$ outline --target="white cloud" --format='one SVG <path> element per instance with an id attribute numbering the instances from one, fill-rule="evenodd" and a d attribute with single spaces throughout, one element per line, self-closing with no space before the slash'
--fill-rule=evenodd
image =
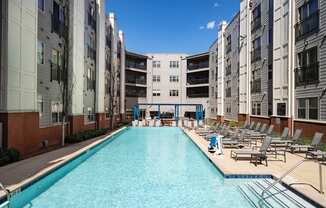
<path id="1" fill-rule="evenodd" d="M 200 26 L 199 29 L 201 30 L 205 29 L 205 26 Z"/>
<path id="2" fill-rule="evenodd" d="M 213 6 L 215 8 L 219 7 L 221 5 L 217 2 L 215 2 Z"/>
<path id="3" fill-rule="evenodd" d="M 214 29 L 215 27 L 216 22 L 214 21 L 210 21 L 209 23 L 208 21 L 206 28 L 209 29 Z"/>

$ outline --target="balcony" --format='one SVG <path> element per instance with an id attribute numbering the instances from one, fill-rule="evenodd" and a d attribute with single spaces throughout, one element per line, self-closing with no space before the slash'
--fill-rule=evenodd
<path id="1" fill-rule="evenodd" d="M 251 53 L 251 63 L 257 62 L 257 61 L 261 60 L 261 48 L 258 48 L 254 49 Z"/>
<path id="2" fill-rule="evenodd" d="M 96 17 L 92 16 L 89 12 L 88 15 L 88 24 L 95 32 L 96 28 Z"/>
<path id="3" fill-rule="evenodd" d="M 53 32 L 60 36 L 60 37 L 64 37 L 68 36 L 66 34 L 68 33 L 68 29 L 64 22 L 61 21 L 57 16 L 57 15 L 52 14 L 51 19 L 52 32 Z"/>
<path id="4" fill-rule="evenodd" d="M 59 65 L 52 63 L 51 64 L 51 70 L 50 81 L 58 81 L 60 83 L 63 79 L 63 75 L 62 70 Z"/>
<path id="5" fill-rule="evenodd" d="M 209 68 L 209 61 L 204 61 L 206 62 L 192 63 L 188 63 L 188 70 L 193 70 L 202 69 Z"/>
<path id="6" fill-rule="evenodd" d="M 231 52 L 232 49 L 231 44 L 230 42 L 228 45 L 227 43 L 225 50 L 226 48 L 226 52 L 227 54 Z"/>
<path id="7" fill-rule="evenodd" d="M 256 93 L 260 93 L 261 91 L 261 79 L 257 79 L 251 82 L 251 93 L 255 94 Z"/>
<path id="8" fill-rule="evenodd" d="M 127 61 L 126 66 L 126 68 L 133 68 L 143 70 L 147 70 L 147 67 L 145 63 L 141 62 L 138 63 L 136 62 Z"/>
<path id="9" fill-rule="evenodd" d="M 145 98 L 146 96 L 146 88 L 131 87 L 127 86 L 126 89 L 126 97 L 134 97 L 139 98 L 137 97 Z"/>
<path id="10" fill-rule="evenodd" d="M 319 64 L 317 61 L 317 63 L 309 65 L 310 66 L 303 66 L 295 69 L 295 75 L 296 87 L 301 86 L 309 85 L 310 84 L 317 84 L 319 81 Z"/>
<path id="11" fill-rule="evenodd" d="M 299 22 L 295 25 L 295 29 L 296 41 L 297 41 L 301 40 L 314 33 L 319 31 L 319 11 L 317 11 L 305 19 Z"/>
<path id="12" fill-rule="evenodd" d="M 227 76 L 231 75 L 231 65 L 228 65 L 225 70 L 225 76 Z"/>
<path id="13" fill-rule="evenodd" d="M 209 97 L 209 87 L 207 86 L 203 87 L 197 87 L 187 88 L 187 97 L 190 98 L 205 98 Z"/>
<path id="14" fill-rule="evenodd" d="M 88 79 L 87 77 L 87 90 L 95 90 L 96 81 L 91 79 Z"/>
<path id="15" fill-rule="evenodd" d="M 190 85 L 194 85 L 205 84 L 209 84 L 209 80 L 208 77 L 204 77 L 206 78 L 188 78 L 187 80 L 187 84 Z"/>
<path id="16" fill-rule="evenodd" d="M 89 46 L 87 48 L 87 54 L 89 58 L 95 61 L 96 57 L 96 50 Z"/>
<path id="17" fill-rule="evenodd" d="M 261 16 L 259 16 L 255 18 L 251 23 L 251 32 L 253 32 L 257 30 L 261 27 Z"/>
<path id="18" fill-rule="evenodd" d="M 230 87 L 226 89 L 225 92 L 225 97 L 231 97 L 231 87 Z"/>

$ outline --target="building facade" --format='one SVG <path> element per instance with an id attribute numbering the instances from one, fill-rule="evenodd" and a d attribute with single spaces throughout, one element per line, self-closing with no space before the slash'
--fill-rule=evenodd
<path id="1" fill-rule="evenodd" d="M 114 107 L 116 117 L 120 119 L 124 113 L 124 92 L 124 76 L 124 55 L 124 38 L 122 32 L 117 32 L 112 35 L 115 39 L 114 47 L 116 56 L 110 55 L 111 59 L 106 61 L 106 19 L 114 15 L 105 16 L 105 1 L 75 0 L 69 1 L 49 0 L 27 1 L 14 1 L 6 0 L 1 2 L 1 63 L 0 120 L 2 129 L 1 144 L 2 148 L 14 148 L 20 151 L 23 157 L 33 155 L 64 144 L 64 136 L 92 129 L 105 128 L 109 127 L 109 120 L 115 119 L 113 115 L 106 118 L 105 79 L 106 63 L 114 63 L 118 76 L 117 86 L 114 90 L 117 103 Z M 116 25 L 114 30 L 118 31 Z M 20 129 L 14 132 L 13 129 Z"/>

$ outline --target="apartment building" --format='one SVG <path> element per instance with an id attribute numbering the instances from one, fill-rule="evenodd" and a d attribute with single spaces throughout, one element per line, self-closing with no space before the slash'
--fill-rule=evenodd
<path id="1" fill-rule="evenodd" d="M 59 0 L 17 1 L 6 0 L 1 2 L 1 66 L 0 97 L 1 147 L 6 148 L 17 148 L 24 157 L 35 154 L 63 144 L 65 136 L 90 129 L 109 127 L 109 122 L 113 116 L 106 117 L 105 107 L 107 102 L 104 95 L 106 87 L 105 80 L 106 63 L 116 70 L 118 75 L 118 80 L 115 94 L 118 101 L 114 107 L 119 118 L 124 114 L 124 41 L 123 32 L 114 32 L 111 37 L 116 39 L 111 45 L 117 49 L 111 53 L 117 54 L 106 60 L 106 28 L 105 1 L 75 0 Z M 112 26 L 117 31 L 117 26 Z"/>
<path id="2" fill-rule="evenodd" d="M 323 129 L 323 132 L 326 133 L 326 123 L 325 125 L 326 116 L 325 112 L 326 106 L 326 79 L 324 75 L 326 68 L 325 60 L 326 48 L 325 44 L 326 16 L 326 2 L 322 0 L 311 0 L 307 1 L 297 0 L 292 4 L 295 15 L 293 22 L 295 27 L 293 40 L 295 52 L 293 59 L 293 64 L 294 68 L 293 77 L 294 92 L 293 99 L 295 103 L 293 107 L 294 124 L 294 128 L 302 127 L 302 128 L 306 129 L 305 134 L 307 136 L 311 136 L 315 131 Z"/>
<path id="3" fill-rule="evenodd" d="M 142 103 L 147 103 L 147 67 L 148 57 L 144 55 L 139 54 L 127 51 L 126 56 L 126 73 L 125 82 L 126 98 L 125 96 L 126 104 L 126 115 L 128 120 L 132 120 L 132 107 L 137 104 Z M 144 112 L 143 113 L 144 116 Z"/>
<path id="4" fill-rule="evenodd" d="M 225 29 L 224 38 L 225 44 L 225 49 L 224 64 L 225 68 L 224 73 L 224 87 L 225 91 L 224 95 L 224 119 L 231 121 L 238 121 L 239 103 L 239 40 L 240 18 L 239 13 L 234 16 L 234 17 Z"/>

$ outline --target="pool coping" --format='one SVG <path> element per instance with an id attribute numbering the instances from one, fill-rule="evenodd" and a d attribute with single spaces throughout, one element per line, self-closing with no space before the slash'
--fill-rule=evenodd
<path id="1" fill-rule="evenodd" d="M 54 172 L 64 166 L 72 162 L 88 152 L 93 149 L 106 142 L 110 142 L 114 140 L 118 135 L 128 130 L 130 126 L 124 126 L 108 134 L 101 137 L 101 135 L 98 140 L 74 152 L 67 155 L 68 157 L 57 163 L 48 167 L 46 167 L 42 169 L 34 175 L 30 177 L 25 179 L 17 184 L 5 188 L 9 191 L 9 198 L 17 193 L 18 193 L 23 191 L 34 184 L 53 173 Z M 0 205 L 1 205 L 7 201 L 7 199 L 6 194 L 1 191 L 0 192 Z"/>
<path id="2" fill-rule="evenodd" d="M 188 132 L 186 132 L 184 128 L 180 128 L 183 132 L 190 140 L 201 152 L 214 166 L 223 176 L 226 179 L 262 179 L 262 178 L 275 180 L 280 179 L 277 177 L 273 174 L 238 174 L 226 173 L 213 161 L 211 159 L 203 149 L 199 146 Z M 324 206 L 311 198 L 304 193 L 303 193 L 299 190 L 291 186 L 282 180 L 280 183 L 282 185 L 305 200 L 310 203 L 314 206 L 320 208 L 324 208 Z"/>

